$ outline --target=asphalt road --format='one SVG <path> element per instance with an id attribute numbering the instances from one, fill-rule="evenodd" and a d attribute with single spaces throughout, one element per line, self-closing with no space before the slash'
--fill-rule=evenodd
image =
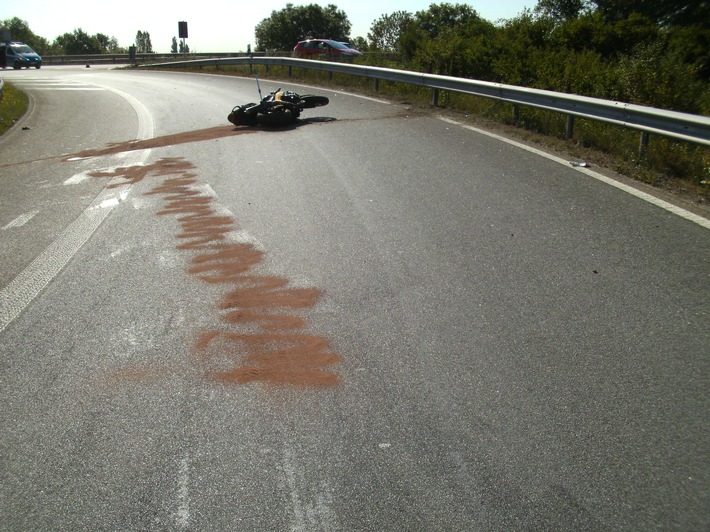
<path id="1" fill-rule="evenodd" d="M 329 96 L 329 106 L 305 112 L 299 125 L 284 130 L 234 129 L 225 120 L 232 106 L 257 99 L 254 81 L 204 75 L 51 67 L 1 74 L 31 94 L 31 111 L 0 143 L 0 530 L 707 530 L 710 526 L 709 364 L 710 234 L 707 226 L 604 183 L 590 173 L 427 113 L 343 93 L 284 84 L 289 89 Z"/>

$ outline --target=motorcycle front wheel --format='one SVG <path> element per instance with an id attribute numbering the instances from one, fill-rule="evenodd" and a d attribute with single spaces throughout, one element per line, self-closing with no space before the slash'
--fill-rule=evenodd
<path id="1" fill-rule="evenodd" d="M 304 108 L 313 108 L 327 105 L 329 103 L 329 99 L 323 96 L 309 95 L 305 95 L 301 97 L 301 98 L 304 103 Z"/>

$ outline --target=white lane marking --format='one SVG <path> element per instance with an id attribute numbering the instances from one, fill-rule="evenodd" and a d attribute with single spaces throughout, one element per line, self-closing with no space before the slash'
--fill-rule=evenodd
<path id="1" fill-rule="evenodd" d="M 122 191 L 118 196 L 114 196 L 103 200 L 97 205 L 90 206 L 89 209 L 103 209 L 112 208 L 118 205 L 122 202 L 125 201 L 128 195 L 128 191 Z"/>
<path id="2" fill-rule="evenodd" d="M 537 149 L 490 132 L 443 117 L 437 117 L 441 120 L 447 123 L 455 125 L 477 132 L 518 147 L 538 155 L 554 161 L 587 175 L 599 181 L 614 187 L 640 199 L 708 229 L 710 229 L 710 220 L 704 218 L 654 196 L 593 171 L 588 168 L 580 167 L 571 167 L 569 161 Z"/>
<path id="3" fill-rule="evenodd" d="M 137 99 L 133 96 L 123 91 L 105 85 L 104 88 L 120 96 L 127 101 L 133 108 L 137 115 L 138 121 L 138 130 L 137 139 L 151 139 L 154 135 L 154 124 L 152 116 L 146 107 Z M 140 152 L 135 152 L 136 156 L 140 157 L 141 162 L 144 164 L 152 150 L 148 149 Z M 133 157 L 129 154 L 126 158 L 132 160 Z M 129 163 L 127 166 L 131 166 Z"/>
<path id="4" fill-rule="evenodd" d="M 1 230 L 5 230 L 13 228 L 18 228 L 24 225 L 32 219 L 36 215 L 39 213 L 39 210 L 35 210 L 27 213 L 22 214 L 6 225 Z"/>
<path id="5" fill-rule="evenodd" d="M 63 85 L 78 84 L 81 82 L 46 77 L 47 78 L 19 78 L 15 81 L 20 84 L 26 84 L 30 85 L 35 84 L 48 84 Z"/>
<path id="6" fill-rule="evenodd" d="M 87 87 L 36 87 L 32 90 L 39 91 L 105 91 L 106 89 L 98 87 L 91 87 L 85 86 Z"/>
<path id="7" fill-rule="evenodd" d="M 114 192 L 108 188 L 104 188 L 87 209 L 72 223 L 28 266 L 0 292 L 0 333 L 4 330 L 50 282 L 79 250 L 115 207 L 96 208 L 103 202 L 115 197 Z M 138 120 L 137 139 L 148 139 L 154 135 L 154 126 L 152 117 L 146 107 L 134 97 L 119 90 L 106 87 L 111 91 L 126 99 L 136 112 Z M 152 150 L 131 153 L 127 158 L 126 166 L 144 164 Z M 115 178 L 108 185 L 125 184 L 123 179 Z M 127 184 L 122 190 L 124 200 L 131 187 Z"/>
<path id="8" fill-rule="evenodd" d="M 300 498 L 298 487 L 296 468 L 297 468 L 295 455 L 293 451 L 287 443 L 284 447 L 283 468 L 290 493 L 292 516 L 290 530 L 293 532 L 305 532 L 310 529 L 307 527 L 306 516 Z"/>
<path id="9" fill-rule="evenodd" d="M 17 80 L 18 85 L 29 88 L 36 91 L 47 91 L 51 90 L 56 91 L 105 91 L 106 88 L 83 83 L 64 80 L 42 79 L 38 79 L 32 80 L 28 79 L 26 80 Z"/>
<path id="10" fill-rule="evenodd" d="M 339 530 L 337 515 L 333 511 L 332 491 L 326 482 L 321 482 L 320 488 L 314 494 L 307 488 L 303 469 L 298 462 L 296 454 L 288 441 L 284 444 L 283 469 L 290 494 L 292 515 L 289 528 L 291 532 L 309 532 L 315 530 Z M 303 497 L 307 499 L 304 503 Z"/>
<path id="11" fill-rule="evenodd" d="M 76 174 L 73 176 L 67 179 L 63 182 L 63 185 L 75 185 L 80 183 L 84 181 L 89 178 L 89 177 L 88 173 L 84 172 L 85 173 Z"/>
<path id="12" fill-rule="evenodd" d="M 178 499 L 177 522 L 178 526 L 182 529 L 189 527 L 190 515 L 189 484 L 189 457 L 185 456 L 181 461 L 178 473 Z"/>

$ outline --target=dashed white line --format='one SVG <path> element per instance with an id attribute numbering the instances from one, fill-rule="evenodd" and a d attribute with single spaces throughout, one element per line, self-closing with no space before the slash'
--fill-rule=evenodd
<path id="1" fill-rule="evenodd" d="M 36 210 L 21 215 L 16 218 L 2 228 L 2 230 L 6 230 L 14 228 L 18 228 L 24 225 L 32 219 L 36 215 L 40 212 Z"/>
<path id="2" fill-rule="evenodd" d="M 91 87 L 85 86 L 87 87 L 36 87 L 32 89 L 38 91 L 104 91 L 105 89 L 98 87 Z"/>
<path id="3" fill-rule="evenodd" d="M 67 179 L 63 182 L 63 185 L 75 185 L 80 183 L 84 181 L 89 178 L 89 177 L 88 173 L 79 173 L 81 174 L 76 174 L 73 176 Z"/>
<path id="4" fill-rule="evenodd" d="M 107 88 L 88 84 L 63 80 L 45 79 L 29 79 L 25 80 L 17 80 L 18 85 L 29 88 L 35 91 L 105 91 Z"/>
<path id="5" fill-rule="evenodd" d="M 189 457 L 185 456 L 181 461 L 178 473 L 178 499 L 177 522 L 178 526 L 182 529 L 189 527 L 190 515 L 189 484 Z"/>
<path id="6" fill-rule="evenodd" d="M 290 530 L 293 532 L 304 532 L 308 530 L 306 516 L 301 501 L 299 493 L 296 468 L 297 468 L 294 451 L 286 444 L 284 448 L 284 454 L 283 469 L 290 494 L 292 516 L 291 514 Z"/>

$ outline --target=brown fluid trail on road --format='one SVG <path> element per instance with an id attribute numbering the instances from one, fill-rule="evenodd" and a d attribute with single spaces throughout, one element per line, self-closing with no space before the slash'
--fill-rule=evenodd
<path id="1" fill-rule="evenodd" d="M 149 139 L 119 142 L 110 144 L 102 148 L 86 150 L 63 157 L 61 161 L 65 162 L 76 159 L 119 154 L 117 153 L 143 150 L 211 140 L 245 134 L 256 133 L 258 129 L 244 128 L 236 128 L 232 126 L 218 126 L 212 128 L 166 135 Z"/>
<path id="2" fill-rule="evenodd" d="M 219 312 L 226 329 L 202 332 L 195 345 L 194 358 L 206 378 L 223 383 L 239 383 L 258 382 L 307 386 L 329 386 L 337 384 L 338 376 L 325 368 L 341 362 L 341 357 L 330 351 L 330 343 L 326 338 L 305 332 L 306 320 L 296 312 L 315 306 L 322 292 L 315 288 L 291 288 L 287 279 L 257 274 L 253 270 L 262 263 L 265 254 L 251 244 L 230 242 L 228 237 L 235 231 L 236 223 L 232 217 L 217 213 L 213 198 L 197 191 L 198 177 L 195 165 L 181 158 L 165 158 L 149 165 L 121 168 L 108 172 L 96 172 L 92 176 L 108 178 L 122 177 L 126 183 L 136 183 L 150 176 L 166 178 L 146 194 L 163 196 L 166 205 L 155 214 L 162 216 L 175 216 L 180 225 L 177 249 L 192 253 L 187 272 L 203 282 L 224 286 L 223 296 L 215 310 Z"/>

